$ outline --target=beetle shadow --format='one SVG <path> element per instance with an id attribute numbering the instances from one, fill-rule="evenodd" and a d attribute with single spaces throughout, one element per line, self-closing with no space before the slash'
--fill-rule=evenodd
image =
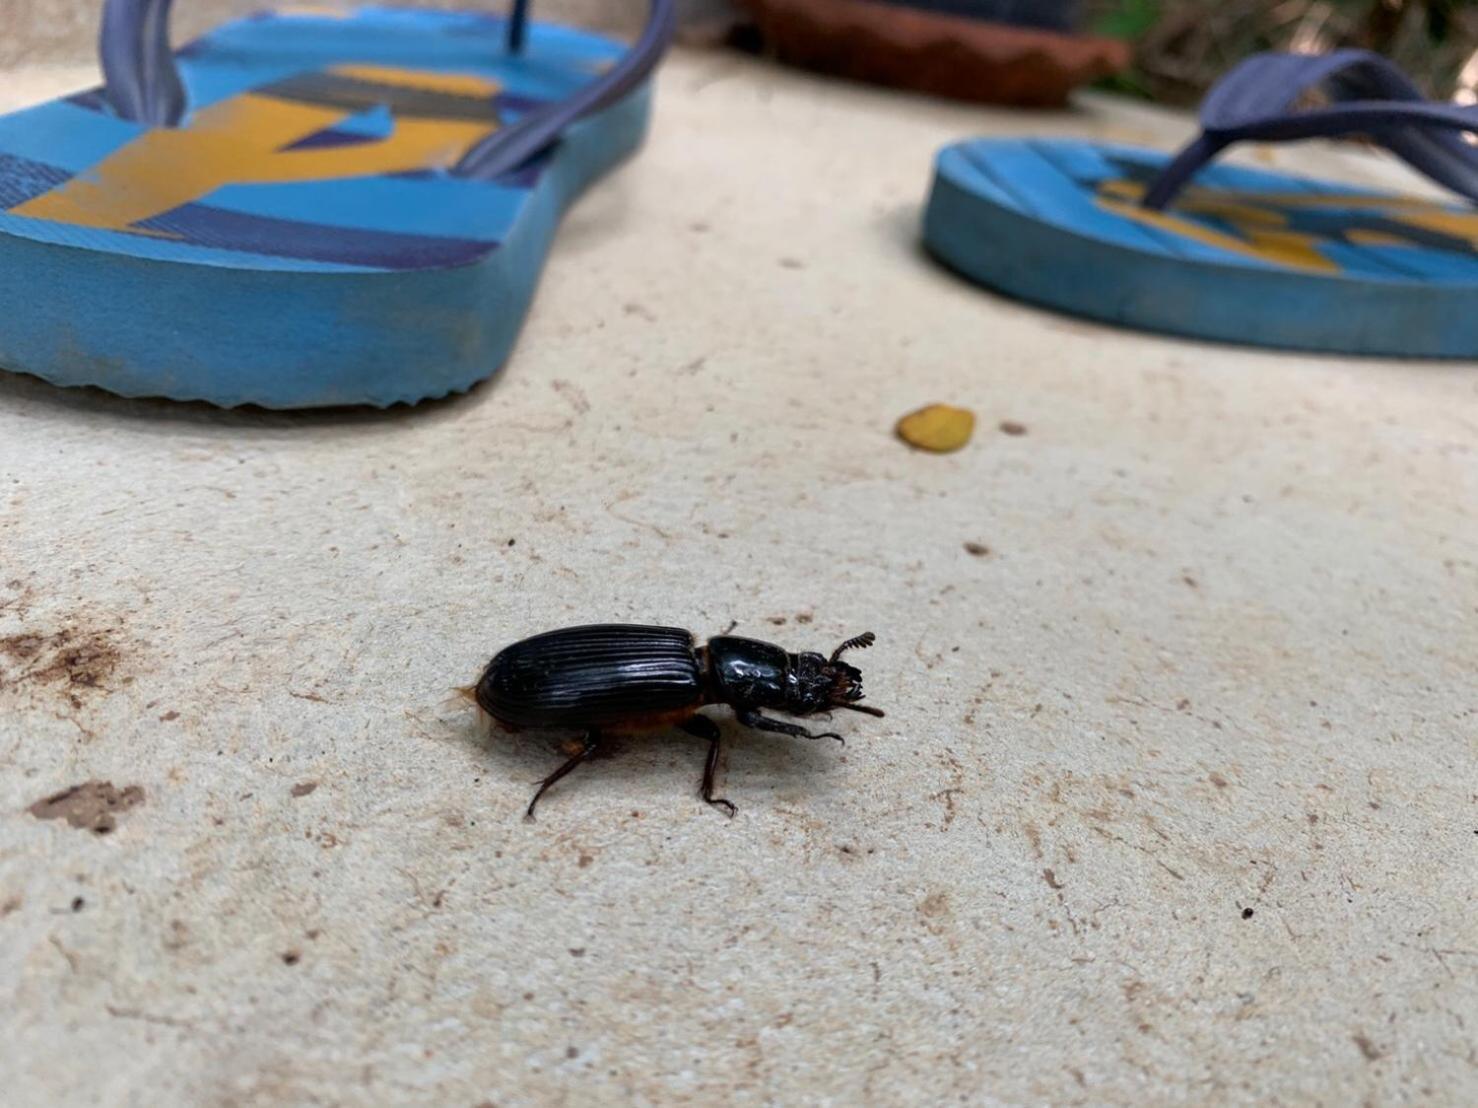
<path id="1" fill-rule="evenodd" d="M 573 798 L 586 789 L 601 789 L 604 796 L 689 796 L 698 803 L 707 749 L 706 741 L 675 728 L 634 735 L 604 736 L 601 750 L 545 794 L 539 808 Z M 774 794 L 777 789 L 813 780 L 820 790 L 845 749 L 833 740 L 807 740 L 752 731 L 739 725 L 730 715 L 713 715 L 723 735 L 716 794 L 727 797 L 741 809 Z M 580 731 L 507 731 L 483 718 L 464 730 L 481 752 L 489 773 L 511 789 L 526 788 L 518 796 L 525 804 L 545 777 L 556 770 L 578 749 Z"/>

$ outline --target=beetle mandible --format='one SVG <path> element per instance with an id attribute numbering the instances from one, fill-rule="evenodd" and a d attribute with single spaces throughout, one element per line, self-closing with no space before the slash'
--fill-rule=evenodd
<path id="1" fill-rule="evenodd" d="M 541 797 L 551 786 L 601 749 L 603 734 L 675 726 L 710 743 L 700 789 L 703 800 L 732 817 L 738 809 L 728 800 L 713 795 L 721 732 L 699 709 L 708 704 L 728 704 L 744 727 L 791 736 L 844 741 L 836 732 L 812 733 L 803 726 L 762 715 L 762 709 L 802 717 L 844 708 L 882 718 L 883 711 L 863 703 L 861 671 L 841 660 L 846 651 L 870 647 L 876 639 L 870 631 L 844 642 L 828 657 L 815 652 L 790 653 L 775 643 L 722 634 L 699 646 L 691 632 L 678 628 L 605 623 L 561 629 L 530 637 L 505 648 L 491 659 L 472 691 L 479 708 L 508 729 L 583 729 L 582 748 L 540 783 L 525 813 L 531 819 Z"/>

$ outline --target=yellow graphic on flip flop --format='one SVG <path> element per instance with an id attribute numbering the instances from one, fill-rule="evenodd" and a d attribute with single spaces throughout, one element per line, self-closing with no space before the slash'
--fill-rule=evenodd
<path id="1" fill-rule="evenodd" d="M 96 228 L 124 230 L 231 185 L 329 180 L 451 167 L 470 148 L 499 127 L 493 99 L 501 87 L 497 81 L 469 75 L 365 65 L 345 65 L 233 96 L 195 111 L 182 127 L 150 129 L 74 178 L 12 209 L 10 214 Z M 292 150 L 293 145 L 341 124 L 377 103 L 389 108 L 392 123 L 389 135 L 340 145 Z"/>
<path id="2" fill-rule="evenodd" d="M 1333 274 L 1343 270 L 1324 250 L 1330 246 L 1402 247 L 1467 255 L 1478 251 L 1478 212 L 1459 211 L 1428 199 L 1303 192 L 1249 192 L 1190 186 L 1163 212 L 1141 207 L 1145 185 L 1125 178 L 1100 181 L 1096 199 L 1099 207 L 1131 221 L 1171 233 L 1248 258 L 1283 267 Z M 1312 213 L 1339 212 L 1344 217 L 1337 228 L 1307 226 Z"/>

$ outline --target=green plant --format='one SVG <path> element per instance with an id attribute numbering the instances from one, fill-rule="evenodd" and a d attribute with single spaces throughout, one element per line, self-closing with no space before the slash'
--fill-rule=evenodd
<path id="1" fill-rule="evenodd" d="M 1258 3 L 1228 3 L 1224 0 L 1090 0 L 1084 14 L 1094 32 L 1127 39 L 1136 44 L 1133 68 L 1113 83 L 1116 88 L 1170 103 L 1195 103 L 1221 74 L 1248 54 L 1269 49 L 1320 51 L 1344 47 L 1363 47 L 1387 55 L 1404 68 L 1429 95 L 1473 99 L 1478 89 L 1478 11 L 1470 0 L 1264 0 Z"/>

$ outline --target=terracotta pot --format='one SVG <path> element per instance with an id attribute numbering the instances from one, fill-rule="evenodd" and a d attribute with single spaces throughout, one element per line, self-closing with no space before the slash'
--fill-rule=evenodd
<path id="1" fill-rule="evenodd" d="M 860 0 L 739 0 L 752 15 L 766 48 L 786 63 L 857 80 L 966 100 L 1036 107 L 1064 106 L 1071 89 L 1120 71 L 1130 62 L 1130 46 L 1124 42 L 960 16 L 926 8 Z"/>

